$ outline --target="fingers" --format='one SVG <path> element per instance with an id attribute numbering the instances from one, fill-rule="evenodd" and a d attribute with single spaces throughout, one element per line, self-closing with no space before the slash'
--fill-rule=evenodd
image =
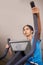
<path id="1" fill-rule="evenodd" d="M 8 43 L 5 47 L 5 48 L 9 48 L 9 47 Z"/>
<path id="2" fill-rule="evenodd" d="M 38 15 L 39 11 L 39 8 L 35 7 L 32 8 L 32 13 L 37 13 Z"/>

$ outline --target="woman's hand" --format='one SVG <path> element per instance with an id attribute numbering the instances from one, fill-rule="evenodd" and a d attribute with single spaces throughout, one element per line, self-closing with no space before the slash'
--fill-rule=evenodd
<path id="1" fill-rule="evenodd" d="M 39 8 L 35 7 L 32 8 L 32 13 L 35 14 L 39 14 Z"/>
<path id="2" fill-rule="evenodd" d="M 5 47 L 5 48 L 9 48 L 9 54 L 12 55 L 12 53 L 11 48 L 8 47 L 11 47 L 7 44 Z"/>
<path id="3" fill-rule="evenodd" d="M 8 43 L 5 47 L 5 48 L 9 48 L 9 47 Z"/>

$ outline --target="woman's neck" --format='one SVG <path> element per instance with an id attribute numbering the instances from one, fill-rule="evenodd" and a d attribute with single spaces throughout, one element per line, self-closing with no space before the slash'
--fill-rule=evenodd
<path id="1" fill-rule="evenodd" d="M 32 40 L 32 38 L 33 34 L 32 36 L 32 34 L 26 38 L 30 41 Z"/>

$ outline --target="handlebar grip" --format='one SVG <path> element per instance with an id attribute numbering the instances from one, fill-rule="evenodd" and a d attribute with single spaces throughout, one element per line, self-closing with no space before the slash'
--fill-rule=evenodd
<path id="1" fill-rule="evenodd" d="M 9 49 L 11 47 L 10 42 L 11 39 L 9 38 L 8 37 L 7 42 L 9 46 Z"/>
<path id="2" fill-rule="evenodd" d="M 35 5 L 34 1 L 32 1 L 30 2 L 31 8 L 35 7 Z"/>
<path id="3" fill-rule="evenodd" d="M 11 39 L 9 37 L 7 40 L 8 45 L 10 45 L 9 42 Z"/>

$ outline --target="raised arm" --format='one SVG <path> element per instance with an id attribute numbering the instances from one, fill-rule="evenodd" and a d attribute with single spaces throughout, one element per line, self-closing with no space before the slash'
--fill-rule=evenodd
<path id="1" fill-rule="evenodd" d="M 38 21 L 38 34 L 39 32 L 38 38 L 40 38 L 41 30 L 41 23 L 40 18 L 40 14 L 37 15 Z"/>
<path id="2" fill-rule="evenodd" d="M 38 34 L 38 39 L 40 39 L 41 29 L 41 23 L 40 19 L 39 10 L 37 7 L 33 7 L 32 9 L 34 21 L 34 24 L 35 32 L 39 33 Z"/>
<path id="3" fill-rule="evenodd" d="M 30 2 L 30 3 L 32 10 L 34 22 L 35 33 L 38 33 L 37 37 L 38 35 L 38 39 L 40 39 L 41 29 L 40 17 L 39 13 L 39 9 L 35 6 L 34 1 Z"/>

